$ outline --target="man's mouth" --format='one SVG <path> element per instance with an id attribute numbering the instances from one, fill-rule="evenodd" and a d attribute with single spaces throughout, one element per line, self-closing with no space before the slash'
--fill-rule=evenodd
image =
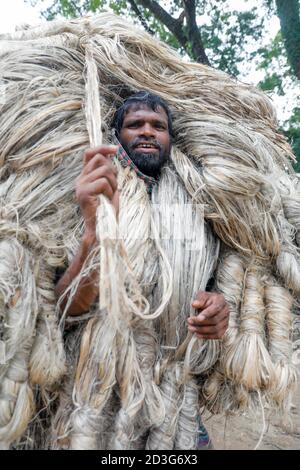
<path id="1" fill-rule="evenodd" d="M 140 143 L 136 145 L 135 144 L 134 150 L 141 150 L 147 152 L 145 153 L 150 152 L 159 151 L 159 147 L 155 144 L 147 143 Z"/>

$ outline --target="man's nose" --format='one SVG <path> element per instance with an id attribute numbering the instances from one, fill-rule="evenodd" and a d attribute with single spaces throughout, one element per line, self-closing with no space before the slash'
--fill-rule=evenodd
<path id="1" fill-rule="evenodd" d="M 141 135 L 143 135 L 147 137 L 153 137 L 155 134 L 155 130 L 151 124 L 147 123 L 146 122 L 140 130 Z"/>

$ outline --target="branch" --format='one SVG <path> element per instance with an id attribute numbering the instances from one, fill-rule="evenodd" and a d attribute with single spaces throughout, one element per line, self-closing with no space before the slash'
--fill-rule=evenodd
<path id="1" fill-rule="evenodd" d="M 205 52 L 202 39 L 201 34 L 196 21 L 196 7 L 195 0 L 183 0 L 184 7 L 187 24 L 187 29 L 188 39 L 191 45 L 193 56 L 196 61 L 210 66 L 209 60 Z"/>
<path id="2" fill-rule="evenodd" d="M 298 79 L 300 80 L 300 21 L 299 4 L 299 0 L 276 0 L 277 11 L 280 21 L 282 36 L 284 41 L 288 59 Z"/>
<path id="3" fill-rule="evenodd" d="M 169 30 L 176 38 L 181 46 L 187 52 L 188 39 L 183 30 L 181 21 L 174 18 L 155 1 L 153 0 L 138 0 L 138 3 L 142 5 L 144 8 L 148 8 L 158 20 L 166 26 Z"/>
<path id="4" fill-rule="evenodd" d="M 183 9 L 178 18 L 178 21 L 182 24 L 183 24 L 185 16 L 185 10 Z"/>
<path id="5" fill-rule="evenodd" d="M 135 0 L 128 0 L 134 12 L 140 21 L 145 30 L 152 35 L 155 35 L 155 33 L 148 25 L 145 19 L 142 15 L 138 7 L 135 2 Z"/>

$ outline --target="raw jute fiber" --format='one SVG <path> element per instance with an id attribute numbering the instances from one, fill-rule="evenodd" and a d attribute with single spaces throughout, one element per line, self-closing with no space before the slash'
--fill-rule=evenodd
<path id="1" fill-rule="evenodd" d="M 290 163 L 293 157 L 289 146 L 278 132 L 274 108 L 266 95 L 206 66 L 185 62 L 170 48 L 118 17 L 105 13 L 96 17 L 70 21 L 59 21 L 0 37 L 0 328 L 1 342 L 0 387 L 0 447 L 95 449 L 191 449 L 196 447 L 200 409 L 202 405 L 214 412 L 254 409 L 264 404 L 288 411 L 296 379 L 296 370 L 292 363 L 291 310 L 300 293 L 299 223 L 300 187 Z M 117 161 L 120 210 L 118 219 L 106 197 L 100 196 L 97 214 L 97 245 L 68 291 L 67 308 L 81 279 L 97 267 L 99 274 L 99 300 L 75 327 L 68 320 L 63 342 L 64 314 L 60 318 L 60 302 L 54 295 L 56 273 L 64 270 L 78 249 L 83 229 L 83 221 L 74 196 L 75 179 L 80 174 L 84 149 L 110 140 L 110 123 L 115 110 L 131 93 L 146 89 L 164 98 L 172 111 L 175 137 L 171 157 L 150 197 L 143 181 Z M 187 318 L 196 313 L 190 306 L 197 292 L 205 289 L 210 277 L 215 277 L 215 288 L 223 293 L 230 307 L 230 326 L 223 340 L 203 341 L 187 332 Z"/>

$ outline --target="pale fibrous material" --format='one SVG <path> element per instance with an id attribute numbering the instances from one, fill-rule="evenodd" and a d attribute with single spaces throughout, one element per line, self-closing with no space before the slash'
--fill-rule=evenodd
<path id="1" fill-rule="evenodd" d="M 256 408 L 266 405 L 288 412 L 297 376 L 292 360 L 291 326 L 293 306 L 300 292 L 300 184 L 291 167 L 292 151 L 283 136 L 278 133 L 275 111 L 268 97 L 251 86 L 245 85 L 212 68 L 182 60 L 174 50 L 117 16 L 107 13 L 72 21 L 56 21 L 0 37 L 0 235 L 0 447 L 72 449 L 191 449 L 196 448 L 201 405 L 216 413 Z M 117 217 L 107 198 L 100 196 L 97 214 L 97 244 L 68 290 L 67 310 L 81 279 L 96 268 L 99 272 L 99 300 L 75 325 L 59 313 L 62 299 L 55 299 L 54 288 L 57 276 L 69 265 L 79 246 L 84 227 L 74 192 L 75 180 L 82 170 L 83 152 L 89 147 L 109 142 L 111 121 L 116 108 L 132 93 L 145 89 L 162 97 L 171 109 L 175 134 L 171 156 L 150 196 L 139 176 L 116 160 L 121 208 Z M 222 340 L 202 340 L 187 331 L 187 318 L 197 312 L 190 306 L 199 290 L 205 290 L 209 279 L 215 278 L 214 289 L 223 294 L 230 308 L 229 328 Z"/>

